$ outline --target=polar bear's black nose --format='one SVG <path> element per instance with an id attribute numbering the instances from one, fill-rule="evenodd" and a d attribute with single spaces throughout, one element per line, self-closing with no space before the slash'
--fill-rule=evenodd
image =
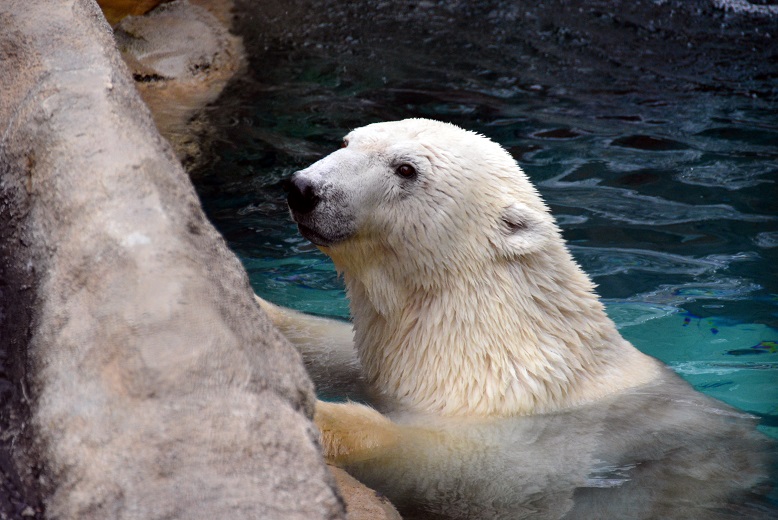
<path id="1" fill-rule="evenodd" d="M 284 190 L 288 192 L 287 200 L 289 207 L 295 212 L 302 214 L 311 212 L 321 200 L 319 196 L 315 194 L 315 189 L 312 183 L 304 177 L 296 174 L 290 180 L 286 181 L 283 185 Z"/>

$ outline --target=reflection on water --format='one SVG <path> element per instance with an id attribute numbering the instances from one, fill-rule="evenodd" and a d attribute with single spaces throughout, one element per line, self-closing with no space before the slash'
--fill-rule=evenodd
<path id="1" fill-rule="evenodd" d="M 612 2 L 351 2 L 299 1 L 243 6 L 238 23 L 252 58 L 251 73 L 213 108 L 212 119 L 222 138 L 214 144 L 215 161 L 194 177 L 208 214 L 246 265 L 256 292 L 273 301 L 309 312 L 346 318 L 348 312 L 341 286 L 329 262 L 297 233 L 286 213 L 280 180 L 336 148 L 346 131 L 371 122 L 417 116 L 447 120 L 481 132 L 506 146 L 537 185 L 554 211 L 578 261 L 593 276 L 623 334 L 643 350 L 664 360 L 702 391 L 761 416 L 763 430 L 778 437 L 778 352 L 763 346 L 778 341 L 778 204 L 778 32 L 774 16 L 750 15 L 717 7 L 728 2 L 631 2 L 612 12 Z"/>

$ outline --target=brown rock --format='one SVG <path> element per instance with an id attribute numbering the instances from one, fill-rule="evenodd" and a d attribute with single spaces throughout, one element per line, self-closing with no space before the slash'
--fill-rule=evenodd
<path id="1" fill-rule="evenodd" d="M 102 10 L 106 18 L 111 25 L 118 23 L 124 17 L 130 15 L 142 15 L 149 11 L 165 0 L 96 0 Z"/>

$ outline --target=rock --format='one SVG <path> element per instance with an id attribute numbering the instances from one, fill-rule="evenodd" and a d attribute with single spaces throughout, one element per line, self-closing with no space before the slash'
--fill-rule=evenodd
<path id="1" fill-rule="evenodd" d="M 0 501 L 0 515 L 13 518 L 45 506 L 47 518 L 72 518 L 268 518 L 333 519 L 345 516 L 333 479 L 321 459 L 310 420 L 314 401 L 311 385 L 297 353 L 277 334 L 255 302 L 242 266 L 204 216 L 188 178 L 154 124 L 114 46 L 111 31 L 93 1 L 8 0 L 0 5 L 0 61 L 15 74 L 1 74 L 0 221 L 0 387 L 4 398 L 0 407 L 0 490 L 16 490 L 13 501 Z"/>
<path id="2" fill-rule="evenodd" d="M 209 129 L 202 119 L 195 117 L 202 108 L 217 98 L 229 80 L 241 71 L 245 64 L 241 40 L 230 33 L 223 19 L 226 1 L 213 0 L 196 5 L 186 0 L 178 0 L 163 5 L 143 16 L 127 16 L 115 28 L 116 40 L 123 57 L 130 68 L 138 90 L 149 107 L 159 130 L 172 144 L 179 158 L 189 167 L 194 167 L 201 157 L 200 138 Z"/>
<path id="3" fill-rule="evenodd" d="M 329 467 L 345 500 L 348 520 L 401 520 L 400 515 L 388 499 L 361 483 L 342 469 L 333 466 Z"/>
<path id="4" fill-rule="evenodd" d="M 113 25 L 120 21 L 124 17 L 130 15 L 140 15 L 144 14 L 165 0 L 97 0 L 98 5 L 100 6 L 109 23 Z"/>

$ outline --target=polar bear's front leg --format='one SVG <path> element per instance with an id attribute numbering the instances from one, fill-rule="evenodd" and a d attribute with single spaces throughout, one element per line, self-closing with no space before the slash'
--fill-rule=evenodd
<path id="1" fill-rule="evenodd" d="M 400 427 L 370 407 L 354 403 L 332 403 L 317 400 L 314 421 L 320 431 L 320 437 L 324 458 L 331 464 L 341 466 L 378 457 L 395 447 L 399 441 L 401 432 Z"/>
<path id="2" fill-rule="evenodd" d="M 309 315 L 273 304 L 255 295 L 255 300 L 268 316 L 273 324 L 300 353 L 319 393 L 341 396 L 359 400 L 367 399 L 368 395 L 361 368 L 354 346 L 352 325 L 347 322 Z"/>

